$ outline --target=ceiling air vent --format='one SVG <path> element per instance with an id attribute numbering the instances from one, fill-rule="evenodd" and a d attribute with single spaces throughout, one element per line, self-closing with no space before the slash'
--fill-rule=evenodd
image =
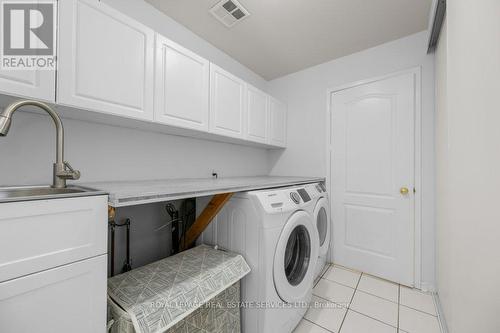
<path id="1" fill-rule="evenodd" d="M 210 13 L 214 16 L 227 27 L 232 27 L 236 23 L 242 20 L 251 14 L 236 0 L 222 0 L 210 9 Z"/>

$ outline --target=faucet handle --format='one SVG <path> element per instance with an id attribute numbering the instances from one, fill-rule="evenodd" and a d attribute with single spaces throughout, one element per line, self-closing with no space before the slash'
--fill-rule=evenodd
<path id="1" fill-rule="evenodd" d="M 67 179 L 77 180 L 79 179 L 81 175 L 80 171 L 73 169 L 69 162 L 65 161 L 63 162 L 64 164 L 65 169 L 61 174 L 57 175 L 62 178 Z"/>

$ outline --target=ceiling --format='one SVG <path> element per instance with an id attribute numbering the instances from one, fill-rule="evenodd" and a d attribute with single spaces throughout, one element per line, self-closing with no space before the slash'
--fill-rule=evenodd
<path id="1" fill-rule="evenodd" d="M 231 28 L 227 28 L 210 14 L 209 9 L 220 0 L 145 0 L 152 5 L 266 79 L 270 80 L 290 73 L 418 32 L 426 29 L 428 25 L 428 16 L 432 0 L 238 0 L 252 14 Z"/>

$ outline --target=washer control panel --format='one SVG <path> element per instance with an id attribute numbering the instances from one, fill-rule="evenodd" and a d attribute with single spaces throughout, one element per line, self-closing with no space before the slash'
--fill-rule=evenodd
<path id="1" fill-rule="evenodd" d="M 298 193 L 294 191 L 292 192 L 290 192 L 290 197 L 295 204 L 299 204 L 300 202 L 300 197 Z"/>
<path id="2" fill-rule="evenodd" d="M 298 188 L 280 188 L 276 189 L 249 192 L 254 196 L 255 196 L 260 204 L 267 213 L 280 213 L 290 211 L 294 211 L 298 209 L 303 209 L 303 206 L 307 205 L 301 197 L 301 196 L 297 191 Z"/>
<path id="3" fill-rule="evenodd" d="M 323 183 L 314 183 L 312 184 L 308 184 L 304 186 L 311 198 L 312 199 L 319 198 L 317 197 L 323 196 L 327 196 L 326 188 Z"/>
<path id="4" fill-rule="evenodd" d="M 308 192 L 305 188 L 298 188 L 297 191 L 300 196 L 302 199 L 304 203 L 310 202 L 311 198 Z"/>
<path id="5" fill-rule="evenodd" d="M 292 187 L 280 188 L 265 190 L 261 190 L 249 192 L 255 197 L 263 208 L 268 213 L 278 213 L 300 209 L 305 209 L 306 206 L 310 204 L 312 199 L 315 203 L 315 199 L 321 196 L 325 196 L 326 193 L 323 183 L 310 183 L 312 184 L 299 185 Z"/>

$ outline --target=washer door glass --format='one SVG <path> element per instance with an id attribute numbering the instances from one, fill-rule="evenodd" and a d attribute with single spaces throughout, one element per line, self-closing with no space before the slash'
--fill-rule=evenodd
<path id="1" fill-rule="evenodd" d="M 317 223 L 316 221 L 319 237 L 320 247 L 321 245 L 322 247 L 325 242 L 328 231 L 328 221 L 326 209 L 323 207 L 321 207 L 318 213 L 317 218 Z"/>
<path id="2" fill-rule="evenodd" d="M 277 293 L 282 300 L 287 303 L 300 302 L 307 301 L 312 289 L 316 264 L 318 259 L 319 247 L 319 240 L 312 216 L 306 212 L 299 210 L 292 214 L 283 226 L 275 248 L 273 268 L 274 285 Z"/>
<path id="3" fill-rule="evenodd" d="M 324 197 L 319 199 L 314 210 L 314 215 L 316 226 L 316 230 L 318 231 L 319 251 L 319 255 L 322 256 L 326 255 L 328 251 L 330 243 L 330 233 L 331 227 L 329 203 L 327 198 Z"/>
<path id="4" fill-rule="evenodd" d="M 311 254 L 311 239 L 308 230 L 303 225 L 299 225 L 294 228 L 289 237 L 284 254 L 284 267 L 287 280 L 292 286 L 296 286 L 302 282 L 308 270 Z"/>

